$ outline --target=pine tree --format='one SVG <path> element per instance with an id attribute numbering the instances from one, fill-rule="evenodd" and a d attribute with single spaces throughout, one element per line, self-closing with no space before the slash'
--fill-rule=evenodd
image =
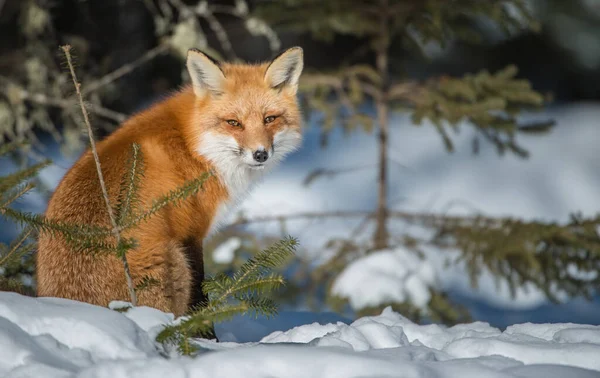
<path id="1" fill-rule="evenodd" d="M 421 48 L 431 41 L 444 47 L 450 38 L 477 42 L 481 40 L 475 18 L 490 20 L 507 33 L 525 29 L 538 30 L 539 26 L 524 0 L 405 0 L 349 1 L 283 0 L 262 2 L 255 12 L 278 30 L 309 33 L 316 39 L 331 43 L 337 36 L 353 36 L 358 42 L 355 51 L 342 59 L 339 68 L 328 72 L 306 72 L 301 79 L 300 89 L 308 110 L 318 112 L 322 117 L 322 139 L 325 146 L 328 135 L 338 123 L 347 133 L 359 129 L 375 134 L 379 148 L 378 157 L 377 208 L 373 214 L 363 214 L 366 222 L 374 221 L 374 232 L 369 243 L 362 244 L 352 240 L 332 240 L 329 245 L 336 250 L 335 255 L 316 269 L 311 270 L 308 290 L 316 294 L 323 285 L 328 288 L 348 263 L 367 253 L 401 245 L 419 254 L 421 244 L 461 250 L 461 259 L 467 262 L 473 286 L 484 268 L 500 279 L 507 280 L 512 290 L 529 282 L 545 292 L 551 300 L 556 298 L 555 293 L 564 291 L 572 295 L 589 295 L 599 288 L 598 280 L 589 278 L 598 266 L 598 227 L 600 220 L 575 217 L 571 223 L 562 225 L 480 217 L 449 217 L 440 215 L 392 212 L 389 207 L 388 182 L 390 112 L 411 112 L 413 121 L 417 126 L 427 119 L 440 136 L 447 151 L 452 152 L 454 147 L 450 132 L 470 124 L 477 133 L 472 145 L 475 153 L 479 150 L 480 140 L 490 142 L 500 154 L 509 153 L 525 158 L 529 153 L 518 144 L 517 135 L 525 133 L 544 134 L 554 124 L 550 121 L 525 124 L 519 122 L 518 115 L 523 110 L 536 109 L 544 105 L 545 97 L 532 89 L 528 81 L 517 78 L 517 68 L 511 65 L 497 72 L 483 71 L 458 77 L 440 76 L 421 81 L 404 77 L 397 66 L 390 64 L 392 48 Z M 426 315 L 408 303 L 390 304 L 419 320 L 425 315 L 430 319 L 452 323 L 465 318 L 465 313 L 450 302 L 444 293 L 433 292 Z M 407 234 L 397 235 L 391 231 L 391 223 L 398 220 L 433 231 L 434 236 L 427 239 Z M 305 183 L 309 184 L 320 177 L 341 173 L 320 168 L 308 176 Z M 329 305 L 340 311 L 346 307 L 346 299 L 330 296 Z M 364 104 L 372 104 L 376 113 L 374 117 L 364 112 Z M 377 312 L 382 307 L 362 309 L 362 314 Z M 344 211 L 321 216 L 344 216 Z M 577 270 L 581 275 L 569 273 Z"/>
<path id="2" fill-rule="evenodd" d="M 0 290 L 16 291 L 25 294 L 32 294 L 31 288 L 23 284 L 21 275 L 24 271 L 30 274 L 33 267 L 33 255 L 36 245 L 32 240 L 35 235 L 33 228 L 25 227 L 23 231 L 8 245 L 0 243 Z M 42 168 L 48 165 L 49 161 L 45 161 L 0 177 L 0 215 L 4 215 L 9 207 L 33 189 L 34 185 L 33 180 Z M 0 146 L 0 158 L 4 157 L 15 151 L 23 145 L 16 143 L 11 143 Z M 9 211 L 17 213 L 16 210 L 10 209 Z"/>

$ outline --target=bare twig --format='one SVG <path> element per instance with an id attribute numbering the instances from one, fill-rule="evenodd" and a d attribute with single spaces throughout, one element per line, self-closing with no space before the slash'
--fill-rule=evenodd
<path id="1" fill-rule="evenodd" d="M 22 98 L 38 104 L 59 107 L 65 109 L 71 108 L 74 104 L 70 100 L 54 99 L 50 98 L 44 94 L 34 93 L 33 94 L 23 90 L 21 92 Z M 125 121 L 127 119 L 127 115 L 103 107 L 88 103 L 87 108 L 90 112 L 102 117 L 109 119 L 118 123 Z"/>
<path id="2" fill-rule="evenodd" d="M 69 45 L 65 45 L 60 47 L 65 54 L 71 75 L 78 97 L 81 110 L 88 133 L 91 150 L 95 161 L 100 185 L 110 220 L 113 230 L 113 234 L 116 240 L 117 245 L 121 245 L 121 237 L 110 202 L 106 188 L 96 147 L 92 128 L 89 119 L 88 113 L 84 104 L 81 88 L 81 84 L 77 80 L 70 52 L 71 46 Z M 133 306 L 137 306 L 137 299 L 134 287 L 125 253 L 121 253 L 121 257 L 124 267 L 127 285 L 128 286 L 131 302 Z"/>
<path id="3" fill-rule="evenodd" d="M 80 91 L 83 97 L 99 89 L 130 73 L 145 63 L 166 52 L 169 48 L 168 44 L 161 44 L 149 50 L 135 60 L 124 65 L 94 81 Z M 75 103 L 70 99 L 58 99 L 49 97 L 41 93 L 32 93 L 24 89 L 7 79 L 2 78 L 10 85 L 17 89 L 19 97 L 23 100 L 46 106 L 68 109 L 72 107 Z M 108 119 L 117 123 L 121 123 L 127 119 L 127 115 L 96 105 L 88 103 L 86 106 L 89 112 Z"/>
<path id="4" fill-rule="evenodd" d="M 304 219 L 327 218 L 360 218 L 364 217 L 370 219 L 376 218 L 376 212 L 357 210 L 342 210 L 338 211 L 312 212 L 303 212 L 288 214 L 259 216 L 250 218 L 242 217 L 229 224 L 227 227 L 232 227 L 251 224 L 298 220 Z M 462 216 L 453 216 L 430 213 L 417 213 L 401 211 L 388 211 L 388 217 L 393 218 L 400 219 L 408 222 L 435 225 L 441 224 L 445 222 L 452 222 L 456 224 L 468 224 L 478 220 L 484 220 L 488 222 L 495 222 L 499 223 L 501 219 L 490 218 L 482 215 Z"/>
<path id="5" fill-rule="evenodd" d="M 214 13 L 219 13 L 226 14 L 237 17 L 243 17 L 248 15 L 248 10 L 247 5 L 243 2 L 242 7 L 234 6 L 235 7 L 224 5 L 215 4 L 213 5 L 209 5 L 208 8 Z"/>
<path id="6" fill-rule="evenodd" d="M 355 167 L 337 168 L 318 168 L 312 171 L 307 175 L 303 181 L 303 186 L 308 186 L 317 179 L 323 176 L 334 177 L 338 175 L 355 172 L 361 170 L 373 167 L 376 164 L 368 164 Z"/>
<path id="7" fill-rule="evenodd" d="M 237 59 L 230 40 L 225 29 L 219 20 L 215 16 L 213 12 L 215 6 L 209 7 L 207 3 L 201 2 L 194 8 L 185 4 L 182 0 L 170 0 L 170 3 L 181 11 L 183 10 L 182 14 L 192 15 L 193 14 L 202 18 L 206 21 L 216 37 L 225 53 L 229 59 Z M 221 6 L 219 9 L 222 13 L 236 14 L 235 7 L 230 7 L 229 11 L 226 6 Z"/>
<path id="8" fill-rule="evenodd" d="M 19 85 L 8 78 L 0 75 L 0 81 L 4 83 L 5 88 L 4 90 L 10 95 L 14 90 L 19 100 L 26 101 L 41 105 L 69 109 L 75 105 L 75 102 L 67 99 L 57 99 L 49 97 L 47 95 L 40 93 L 32 93 L 26 90 Z M 109 119 L 118 123 L 124 121 L 127 117 L 126 115 L 103 107 L 91 104 L 87 104 L 88 111 L 102 117 Z"/>
<path id="9" fill-rule="evenodd" d="M 223 26 L 210 10 L 207 9 L 204 13 L 198 13 L 207 21 L 209 26 L 215 34 L 216 38 L 218 39 L 221 46 L 227 55 L 231 59 L 237 59 L 236 55 L 234 51 L 230 40 L 224 27 Z"/>
<path id="10" fill-rule="evenodd" d="M 137 59 L 121 66 L 115 70 L 107 74 L 95 81 L 86 85 L 86 88 L 82 89 L 82 95 L 86 95 L 99 89 L 124 76 L 133 71 L 145 63 L 153 59 L 159 55 L 166 52 L 169 48 L 169 44 L 161 44 L 147 51 Z"/>

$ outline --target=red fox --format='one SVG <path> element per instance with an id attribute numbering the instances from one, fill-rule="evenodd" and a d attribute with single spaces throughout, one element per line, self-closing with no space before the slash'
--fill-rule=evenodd
<path id="1" fill-rule="evenodd" d="M 191 80 L 191 85 L 124 122 L 121 128 L 96 145 L 110 200 L 115 203 L 133 143 L 139 143 L 144 159 L 145 171 L 138 190 L 140 203 L 146 204 L 210 170 L 216 173 L 204 184 L 204 189 L 178 206 L 168 206 L 126 235 L 135 239 L 138 245 L 127 256 L 134 285 L 146 277 L 156 278 L 160 284 L 150 286 L 138 293 L 138 304 L 153 307 L 179 316 L 205 300 L 201 287 L 204 276 L 202 241 L 218 228 L 227 213 L 269 169 L 301 144 L 301 116 L 296 97 L 298 83 L 303 67 L 303 50 L 296 46 L 287 50 L 270 62 L 261 64 L 219 63 L 196 49 L 189 50 L 186 64 Z M 75 251 L 61 238 L 41 233 L 37 256 L 37 287 L 39 296 L 62 297 L 107 306 L 111 300 L 129 300 L 122 262 L 113 254 L 91 254 Z M 110 225 L 109 218 L 102 197 L 92 152 L 87 151 L 69 170 L 51 197 L 46 214 L 49 219 L 81 224 Z"/>

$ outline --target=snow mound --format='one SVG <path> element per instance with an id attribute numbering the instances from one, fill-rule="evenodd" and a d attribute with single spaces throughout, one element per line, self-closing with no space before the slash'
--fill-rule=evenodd
<path id="1" fill-rule="evenodd" d="M 227 264 L 232 262 L 235 256 L 235 251 L 241 247 L 243 241 L 238 237 L 231 237 L 216 247 L 212 253 L 212 258 L 215 263 L 222 264 Z"/>
<path id="2" fill-rule="evenodd" d="M 32 376 L 55 376 L 40 372 L 53 368 L 68 371 L 76 371 L 83 367 L 97 363 L 104 360 L 146 358 L 159 355 L 154 343 L 137 324 L 116 312 L 109 309 L 75 301 L 55 298 L 31 298 L 12 293 L 0 293 L 0 376 L 18 367 L 32 372 L 41 371 Z M 31 376 L 27 373 L 19 376 Z"/>
<path id="3" fill-rule="evenodd" d="M 390 250 L 382 250 L 358 259 L 349 264 L 337 278 L 332 287 L 332 294 L 348 299 L 353 309 L 358 310 L 366 307 L 375 306 L 387 303 L 408 301 L 422 309 L 426 309 L 430 298 L 430 288 L 436 287 L 436 270 L 430 261 L 422 259 L 414 252 L 401 248 Z"/>
<path id="4" fill-rule="evenodd" d="M 436 325 L 418 325 L 387 307 L 380 316 L 364 317 L 348 324 L 332 315 L 285 312 L 285 319 L 257 320 L 238 318 L 215 327 L 221 340 L 226 335 L 232 340 L 248 340 L 248 343 L 195 340 L 203 352 L 193 358 L 172 355 L 169 359 L 152 340 L 163 325 L 177 321 L 172 315 L 146 307 L 137 307 L 121 313 L 110 309 L 63 299 L 45 298 L 30 298 L 11 293 L 0 293 L 0 376 L 7 377 L 90 378 L 153 377 L 246 377 L 250 378 L 269 377 L 434 377 L 438 378 L 467 377 L 489 378 L 506 377 L 552 378 L 557 377 L 600 377 L 600 327 L 575 324 L 521 324 L 513 326 L 502 332 L 486 323 L 479 322 L 448 327 Z M 264 335 L 268 330 L 302 322 L 306 324 Z M 112 307 L 124 307 L 122 303 L 114 303 Z M 262 334 L 261 340 L 250 338 Z M 326 323 L 325 319 L 336 321 Z"/>

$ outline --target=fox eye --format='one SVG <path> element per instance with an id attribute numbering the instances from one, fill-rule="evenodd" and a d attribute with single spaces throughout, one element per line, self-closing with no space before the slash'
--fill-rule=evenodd
<path id="1" fill-rule="evenodd" d="M 277 117 L 275 116 L 269 116 L 264 119 L 265 124 L 266 123 L 270 123 L 274 121 Z"/>
<path id="2" fill-rule="evenodd" d="M 239 127 L 240 125 L 240 123 L 236 120 L 227 120 L 226 122 L 230 125 L 235 127 Z"/>

